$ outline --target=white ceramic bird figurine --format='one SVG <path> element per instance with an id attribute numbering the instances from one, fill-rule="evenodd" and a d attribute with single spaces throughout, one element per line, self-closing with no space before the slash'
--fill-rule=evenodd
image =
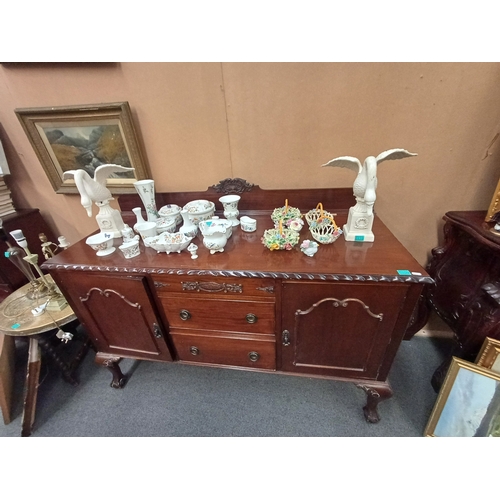
<path id="1" fill-rule="evenodd" d="M 89 217 L 92 217 L 92 201 L 97 203 L 106 201 L 112 199 L 112 195 L 110 191 L 106 186 L 106 179 L 112 174 L 118 172 L 126 172 L 136 170 L 131 167 L 125 167 L 114 164 L 104 164 L 96 168 L 94 174 L 94 178 L 91 178 L 89 174 L 83 169 L 73 170 L 67 171 L 63 173 L 63 179 L 74 178 L 76 186 L 81 196 L 81 204 L 86 210 Z"/>
<path id="2" fill-rule="evenodd" d="M 106 180 L 111 174 L 119 172 L 127 172 L 135 170 L 133 167 L 125 167 L 114 164 L 106 164 L 98 166 L 95 170 L 93 179 L 84 169 L 71 170 L 64 172 L 63 178 L 74 178 L 76 186 L 81 196 L 81 204 L 86 210 L 89 217 L 92 217 L 92 201 L 94 201 L 99 208 L 99 212 L 96 217 L 97 222 L 102 232 L 112 232 L 115 239 L 121 237 L 121 231 L 124 226 L 120 211 L 108 205 L 113 198 L 111 192 L 106 186 Z"/>
<path id="3" fill-rule="evenodd" d="M 356 172 L 357 176 L 353 184 L 353 192 L 356 199 L 355 212 L 367 213 L 367 215 L 373 215 L 373 206 L 376 199 L 377 175 L 377 165 L 383 161 L 400 159 L 418 155 L 415 153 L 411 153 L 404 149 L 391 149 L 380 154 L 376 157 L 372 156 L 367 157 L 362 165 L 359 159 L 348 156 L 339 157 L 331 160 L 321 167 L 334 166 L 348 168 Z"/>
<path id="4" fill-rule="evenodd" d="M 350 208 L 347 224 L 344 227 L 344 238 L 348 241 L 374 241 L 374 236 L 371 230 L 373 223 L 373 207 L 376 199 L 377 177 L 377 165 L 383 161 L 400 159 L 418 155 L 415 153 L 411 153 L 404 149 L 392 149 L 383 152 L 376 157 L 372 156 L 367 157 L 363 164 L 355 157 L 346 156 L 335 158 L 326 163 L 321 167 L 331 167 L 329 166 L 348 168 L 354 171 L 357 175 L 353 184 L 353 193 L 356 200 L 356 205 Z"/>

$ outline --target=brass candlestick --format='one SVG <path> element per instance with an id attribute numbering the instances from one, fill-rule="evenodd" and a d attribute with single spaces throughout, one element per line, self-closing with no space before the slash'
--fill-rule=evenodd
<path id="1" fill-rule="evenodd" d="M 67 305 L 67 301 L 54 283 L 49 283 L 42 271 L 38 265 L 38 255 L 31 252 L 28 247 L 27 241 L 22 231 L 23 230 L 15 230 L 10 232 L 11 235 L 27 255 L 22 258 L 34 267 L 40 277 L 34 281 L 38 283 L 36 291 L 39 297 L 45 296 L 49 296 L 49 302 L 47 306 L 47 310 L 53 310 L 58 311 L 64 309 Z"/>

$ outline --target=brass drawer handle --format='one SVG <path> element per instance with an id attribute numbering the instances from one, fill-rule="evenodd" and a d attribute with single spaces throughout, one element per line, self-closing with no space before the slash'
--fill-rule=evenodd
<path id="1" fill-rule="evenodd" d="M 260 356 L 257 352 L 253 351 L 249 353 L 248 356 L 250 360 L 250 361 L 255 362 L 260 358 Z"/>
<path id="2" fill-rule="evenodd" d="M 153 328 L 154 336 L 157 338 L 162 338 L 162 332 L 158 324 L 157 323 L 153 323 Z"/>
<path id="3" fill-rule="evenodd" d="M 246 320 L 249 324 L 253 324 L 257 322 L 258 318 L 255 314 L 250 313 L 246 315 Z"/>
<path id="4" fill-rule="evenodd" d="M 195 346 L 191 346 L 190 349 L 190 353 L 194 356 L 196 356 L 200 354 L 200 349 Z"/>
<path id="5" fill-rule="evenodd" d="M 290 344 L 290 332 L 287 330 L 283 330 L 282 335 L 282 342 L 283 346 L 289 346 Z"/>
<path id="6" fill-rule="evenodd" d="M 181 310 L 179 314 L 181 319 L 181 320 L 186 321 L 190 319 L 191 319 L 191 313 L 187 310 L 183 310 L 185 309 Z"/>

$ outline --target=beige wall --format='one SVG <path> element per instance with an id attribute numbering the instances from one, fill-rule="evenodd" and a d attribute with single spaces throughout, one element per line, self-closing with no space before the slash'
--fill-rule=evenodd
<path id="1" fill-rule="evenodd" d="M 355 175 L 349 170 L 319 167 L 332 158 L 345 155 L 363 158 L 393 148 L 402 148 L 418 153 L 418 157 L 384 163 L 379 166 L 376 212 L 421 264 L 426 264 L 430 250 L 440 242 L 441 218 L 445 211 L 487 209 L 500 175 L 500 140 L 490 145 L 500 130 L 500 63 L 119 63 L 111 64 L 0 65 L 0 132 L 12 174 L 7 180 L 17 208 L 37 207 L 56 230 L 73 242 L 98 228 L 95 219 L 88 219 L 77 195 L 61 195 L 54 192 L 14 112 L 17 107 L 37 107 L 129 101 L 152 176 L 159 191 L 202 190 L 226 177 L 242 177 L 264 188 L 332 187 L 351 187 Z"/>

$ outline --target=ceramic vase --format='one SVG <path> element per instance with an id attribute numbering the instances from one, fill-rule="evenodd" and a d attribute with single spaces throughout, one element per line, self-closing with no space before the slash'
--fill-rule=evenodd
<path id="1" fill-rule="evenodd" d="M 132 211 L 135 214 L 136 218 L 136 222 L 133 227 L 134 231 L 137 232 L 137 225 L 141 224 L 147 221 L 142 217 L 142 209 L 139 207 L 135 207 L 137 208 L 133 208 Z"/>
<path id="2" fill-rule="evenodd" d="M 198 227 L 192 220 L 189 216 L 189 212 L 183 208 L 180 213 L 183 220 L 183 225 L 179 228 L 179 232 L 184 234 L 189 237 L 195 237 L 198 231 Z"/>
<path id="3" fill-rule="evenodd" d="M 225 218 L 231 222 L 232 226 L 236 226 L 240 224 L 239 220 L 237 218 L 239 214 L 238 207 L 238 203 L 241 198 L 239 195 L 226 195 L 219 198 L 219 200 L 223 206 L 224 210 L 224 214 Z"/>
<path id="4" fill-rule="evenodd" d="M 150 179 L 133 182 L 134 186 L 142 201 L 146 210 L 147 216 L 147 220 L 150 222 L 155 222 L 159 217 L 158 211 L 156 205 L 155 196 L 154 181 Z"/>

